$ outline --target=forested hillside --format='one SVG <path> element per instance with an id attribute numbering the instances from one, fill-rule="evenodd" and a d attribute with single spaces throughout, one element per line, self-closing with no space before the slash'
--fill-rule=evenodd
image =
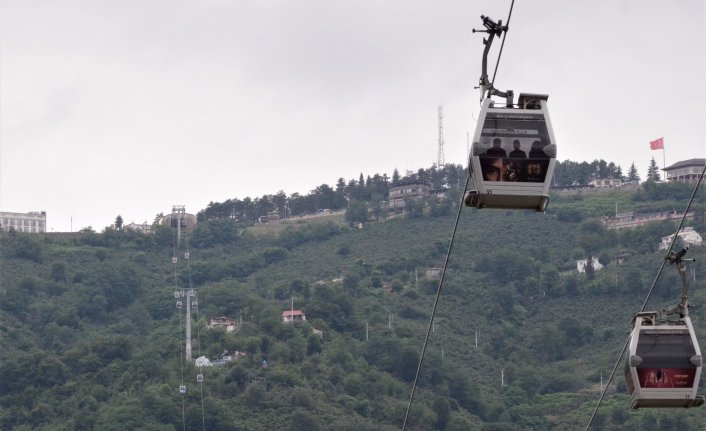
<path id="1" fill-rule="evenodd" d="M 440 167 L 421 168 L 416 171 L 408 171 L 401 175 L 396 168 L 390 178 L 387 174 L 377 174 L 365 176 L 361 173 L 358 180 L 339 178 L 334 186 L 322 184 L 306 194 L 293 193 L 289 196 L 283 191 L 254 198 L 249 197 L 228 199 L 222 202 L 212 202 L 198 213 L 199 220 L 234 219 L 243 223 L 254 222 L 271 211 L 277 211 L 282 218 L 312 214 L 322 209 L 337 210 L 349 208 L 351 202 L 364 202 L 375 213 L 382 202 L 388 200 L 389 188 L 402 182 L 417 182 L 426 183 L 436 190 L 449 189 L 453 190 L 462 188 L 469 172 L 461 165 L 447 164 Z M 551 187 L 588 187 L 590 182 L 595 179 L 618 179 L 624 182 L 636 184 L 641 180 L 633 163 L 628 174 L 624 175 L 620 166 L 602 159 L 591 162 L 557 161 Z M 647 173 L 648 178 L 659 180 L 659 174 L 656 167 Z"/>
<path id="2" fill-rule="evenodd" d="M 1 233 L 0 240 L 0 430 L 392 430 L 401 428 L 439 280 L 431 268 L 443 267 L 460 198 L 459 182 L 450 185 L 446 203 L 429 203 L 403 216 L 372 218 L 359 229 L 350 227 L 343 216 L 312 219 L 286 225 L 254 225 L 250 219 L 208 216 L 177 246 L 175 229 L 159 226 L 151 236 L 107 227 L 102 233 L 46 234 Z M 407 429 L 419 430 L 573 430 L 585 428 L 600 391 L 601 376 L 607 378 L 629 333 L 631 317 L 639 308 L 665 257 L 658 247 L 661 237 L 675 232 L 675 222 L 654 222 L 630 229 L 607 230 L 599 218 L 620 211 L 684 211 L 693 185 L 669 185 L 647 182 L 635 191 L 589 191 L 552 194 L 547 213 L 463 209 Z M 629 411 L 624 381 L 619 373 L 598 415 L 595 430 L 705 430 L 706 408 Z M 175 288 L 196 288 L 199 307 L 192 312 L 193 355 L 213 359 L 238 350 L 245 355 L 222 366 L 200 368 L 184 361 L 184 310 L 175 310 Z M 697 260 L 687 265 L 694 307 L 691 312 L 702 347 L 706 344 L 706 258 L 703 247 L 692 247 L 686 255 Z M 676 270 L 667 265 L 648 308 L 659 309 L 675 305 L 681 292 Z M 704 235 L 705 193 L 699 192 L 688 224 Z M 233 332 L 206 328 L 209 318 L 227 316 L 237 321 Z M 292 307 L 305 312 L 308 321 L 283 325 L 281 314 Z M 578 273 L 576 260 L 596 257 L 604 268 Z M 182 377 L 188 392 L 179 394 Z M 205 376 L 202 384 L 195 382 L 198 372 Z M 626 259 L 618 266 L 616 255 Z"/>

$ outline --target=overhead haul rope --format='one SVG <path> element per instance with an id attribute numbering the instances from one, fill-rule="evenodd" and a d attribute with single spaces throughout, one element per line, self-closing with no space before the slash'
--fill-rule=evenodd
<path id="1" fill-rule="evenodd" d="M 182 312 L 182 309 L 179 309 L 179 355 L 180 361 L 181 383 L 180 388 L 184 386 L 184 354 L 181 345 L 183 337 L 182 337 L 184 328 Z M 178 284 L 177 261 L 178 263 L 177 252 L 178 245 L 176 235 L 173 231 L 173 251 L 172 264 L 174 271 L 174 278 L 175 292 L 180 292 Z M 185 395 L 180 393 L 182 401 L 182 420 L 183 430 L 186 431 L 185 420 Z M 176 298 L 178 302 L 180 298 Z"/>
<path id="2" fill-rule="evenodd" d="M 629 335 L 614 366 L 608 380 L 594 409 L 585 431 L 588 431 L 603 400 L 610 384 L 630 342 L 630 337 Z M 669 257 L 679 233 L 682 228 L 693 201 L 706 171 L 706 164 L 704 167 L 694 188 L 693 192 L 683 215 L 666 253 Z M 665 257 L 640 309 L 639 313 L 644 311 L 659 278 L 669 258 Z"/>
<path id="3" fill-rule="evenodd" d="M 497 72 L 499 64 L 500 59 L 502 54 L 506 38 L 507 33 L 507 29 L 509 29 L 509 25 L 512 12 L 514 5 L 514 0 L 512 0 L 511 5 L 509 12 L 507 21 L 505 26 L 507 28 L 504 33 L 495 67 L 493 77 L 491 81 L 491 86 L 493 86 Z"/>
<path id="4" fill-rule="evenodd" d="M 464 205 L 464 199 L 470 180 L 470 170 L 464 186 L 455 222 L 440 279 L 433 306 L 418 365 L 413 383 L 411 392 L 402 427 L 402 431 L 405 430 L 411 408 L 413 402 L 417 384 L 431 332 L 433 327 L 434 318 L 440 297 L 447 268 L 458 226 L 462 209 Z M 507 27 L 509 24 L 514 4 L 514 0 L 512 0 L 507 22 L 505 32 L 499 53 L 496 62 L 491 88 L 496 76 L 506 37 Z"/>
<path id="5" fill-rule="evenodd" d="M 198 321 L 199 323 L 198 317 L 199 309 L 196 291 L 193 287 L 190 266 L 190 253 L 189 248 L 188 235 L 185 235 L 186 252 L 188 257 L 186 259 L 189 283 L 189 291 L 194 292 L 194 299 L 197 305 L 195 315 L 197 334 L 197 358 L 201 357 L 200 342 L 200 331 Z M 201 402 L 202 424 L 202 430 L 205 430 L 205 419 L 204 400 L 203 389 L 204 381 L 199 382 Z M 199 367 L 199 374 L 203 375 L 202 367 Z"/>
<path id="6" fill-rule="evenodd" d="M 404 431 L 406 426 L 410 411 L 413 401 L 417 384 L 431 332 L 435 314 L 439 301 L 446 272 L 460 218 L 461 212 L 464 205 L 464 198 L 470 179 L 470 173 L 466 179 L 457 214 L 449 245 L 436 294 L 427 330 L 413 384 L 409 401 L 402 426 L 402 430 Z"/>

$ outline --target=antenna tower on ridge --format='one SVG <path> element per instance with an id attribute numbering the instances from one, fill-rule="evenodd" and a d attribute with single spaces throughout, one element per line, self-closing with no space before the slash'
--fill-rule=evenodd
<path id="1" fill-rule="evenodd" d="M 439 169 L 445 165 L 444 155 L 444 151 L 443 147 L 444 145 L 443 130 L 443 105 L 439 105 L 438 108 L 438 153 L 437 168 Z"/>

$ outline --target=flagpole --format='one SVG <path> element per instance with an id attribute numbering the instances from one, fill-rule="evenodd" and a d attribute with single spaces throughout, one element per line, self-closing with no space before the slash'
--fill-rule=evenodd
<path id="1" fill-rule="evenodd" d="M 663 170 L 665 177 L 666 175 L 666 170 L 665 172 L 666 164 L 666 160 L 664 144 L 662 145 L 663 155 Z M 664 178 L 664 179 L 666 183 L 666 178 Z"/>

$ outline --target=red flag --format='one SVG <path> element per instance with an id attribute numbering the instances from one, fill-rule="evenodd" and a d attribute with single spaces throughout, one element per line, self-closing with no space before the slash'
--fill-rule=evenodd
<path id="1" fill-rule="evenodd" d="M 655 150 L 664 149 L 663 137 L 662 137 L 658 139 L 650 142 L 650 146 L 651 150 Z"/>

